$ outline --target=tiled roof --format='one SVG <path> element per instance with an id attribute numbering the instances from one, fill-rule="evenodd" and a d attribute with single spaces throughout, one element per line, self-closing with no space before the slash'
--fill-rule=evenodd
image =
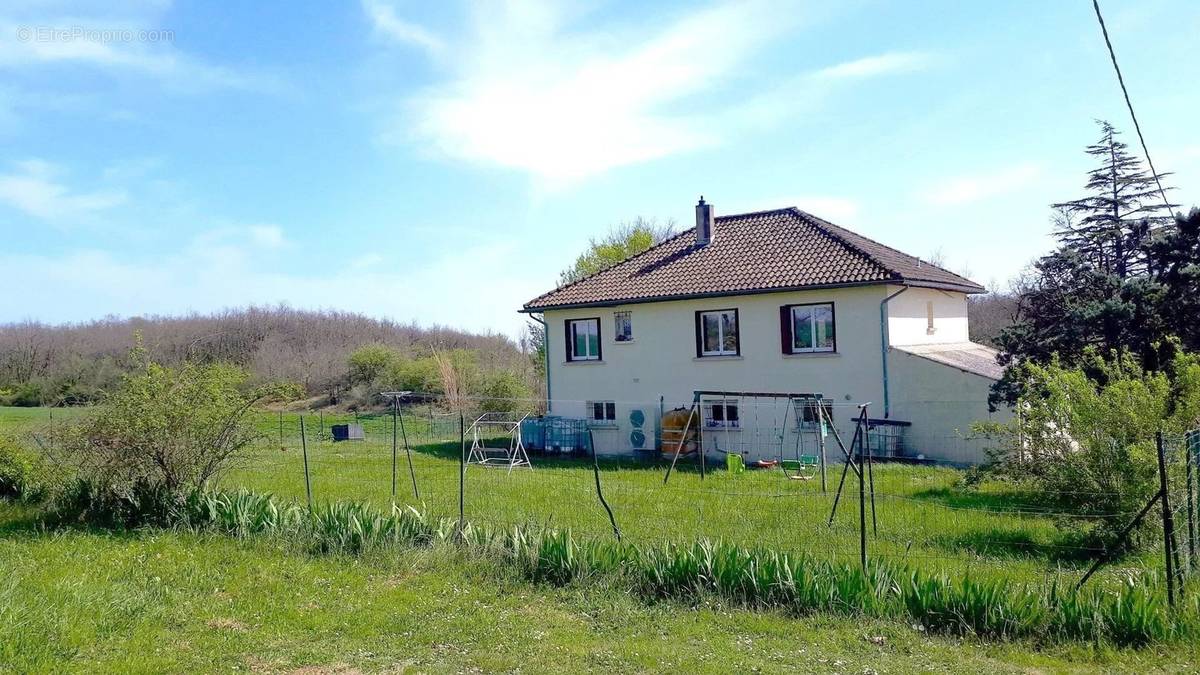
<path id="1" fill-rule="evenodd" d="M 997 361 L 997 351 L 987 346 L 971 342 L 896 346 L 896 349 L 971 373 L 998 381 L 1003 375 L 1004 369 Z"/>
<path id="2" fill-rule="evenodd" d="M 716 218 L 711 242 L 702 248 L 695 245 L 694 229 L 689 229 L 640 254 L 603 271 L 539 296 L 525 305 L 525 312 L 552 308 L 642 302 L 699 296 L 731 295 L 821 287 L 887 283 L 901 283 L 974 293 L 985 290 L 970 280 L 792 207 Z"/>

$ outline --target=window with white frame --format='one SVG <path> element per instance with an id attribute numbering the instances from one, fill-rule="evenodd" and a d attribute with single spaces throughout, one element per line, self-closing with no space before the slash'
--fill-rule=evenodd
<path id="1" fill-rule="evenodd" d="M 587 404 L 587 410 L 588 418 L 591 422 L 603 424 L 615 424 L 616 418 L 615 401 L 589 401 Z"/>
<path id="2" fill-rule="evenodd" d="M 738 315 L 738 309 L 727 309 L 697 312 L 697 355 L 702 357 L 717 356 L 731 356 L 740 354 Z"/>
<path id="3" fill-rule="evenodd" d="M 833 422 L 833 401 L 829 399 L 823 399 L 818 403 L 816 399 L 808 399 L 796 402 L 797 422 L 799 429 L 816 429 L 819 421 L 828 426 Z"/>
<path id="4" fill-rule="evenodd" d="M 630 311 L 614 312 L 614 340 L 617 342 L 628 342 L 633 340 L 632 321 Z"/>
<path id="5" fill-rule="evenodd" d="M 719 400 L 707 400 L 703 405 L 705 428 L 740 428 L 740 422 L 739 407 L 737 402 L 726 399 Z"/>
<path id="6" fill-rule="evenodd" d="M 786 307 L 790 320 L 784 329 L 791 335 L 784 334 L 791 353 L 835 352 L 836 347 L 834 303 L 811 304 L 791 305 Z"/>
<path id="7" fill-rule="evenodd" d="M 599 322 L 599 318 L 566 320 L 567 352 L 568 361 L 596 361 L 601 359 L 601 353 Z"/>

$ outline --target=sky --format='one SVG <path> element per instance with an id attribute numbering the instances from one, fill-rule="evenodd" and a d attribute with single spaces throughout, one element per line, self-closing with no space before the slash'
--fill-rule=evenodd
<path id="1" fill-rule="evenodd" d="M 100 317 L 205 312 L 253 304 L 349 310 L 399 321 L 516 334 L 525 322 L 520 305 L 548 289 L 593 236 L 639 216 L 691 227 L 700 194 L 722 215 L 794 205 L 917 256 L 937 256 L 982 284 L 1001 286 L 1051 247 L 1049 203 L 1080 197 L 1098 118 L 1110 119 L 1138 147 L 1089 0 L 1010 2 L 811 2 L 744 0 L 701 3 L 363 0 L 359 3 L 9 0 L 0 5 L 0 309 L 0 321 L 78 322 Z M 1200 204 L 1200 50 L 1200 4 L 1191 0 L 1104 0 L 1101 5 L 1154 161 L 1182 205 Z"/>

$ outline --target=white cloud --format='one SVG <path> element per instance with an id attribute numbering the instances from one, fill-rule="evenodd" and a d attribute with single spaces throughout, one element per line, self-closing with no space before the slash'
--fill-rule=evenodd
<path id="1" fill-rule="evenodd" d="M 31 216 L 42 220 L 59 222 L 83 218 L 122 204 L 126 201 L 127 197 L 123 191 L 105 190 L 82 192 L 73 190 L 59 180 L 60 169 L 43 160 L 33 159 L 16 163 L 16 172 L 0 175 L 0 202 Z"/>
<path id="2" fill-rule="evenodd" d="M 919 195 L 922 201 L 937 206 L 954 206 L 966 204 L 1014 192 L 1033 183 L 1042 173 L 1041 167 L 1033 164 L 1022 164 L 972 176 L 960 176 L 948 179 L 939 184 L 925 190 Z"/>
<path id="3" fill-rule="evenodd" d="M 419 25 L 399 18 L 394 7 L 388 4 L 383 0 L 363 0 L 362 4 L 376 32 L 398 42 L 419 47 L 433 54 L 439 53 L 444 49 L 444 45 L 441 39 Z"/>
<path id="4" fill-rule="evenodd" d="M 903 72 L 910 72 L 923 69 L 932 63 L 932 59 L 928 54 L 917 52 L 892 52 L 858 59 L 823 68 L 813 74 L 814 78 L 831 80 L 864 78 Z"/>
<path id="5" fill-rule="evenodd" d="M 730 2 L 691 12 L 663 27 L 590 25 L 586 30 L 576 28 L 590 19 L 540 2 L 484 3 L 474 10 L 471 33 L 452 47 L 458 60 L 449 80 L 408 99 L 405 108 L 411 116 L 396 123 L 399 137 L 427 143 L 444 155 L 458 160 L 525 171 L 553 185 L 568 183 L 617 167 L 715 145 L 723 140 L 713 96 L 759 51 L 794 25 L 800 12 L 792 4 L 765 0 Z"/>

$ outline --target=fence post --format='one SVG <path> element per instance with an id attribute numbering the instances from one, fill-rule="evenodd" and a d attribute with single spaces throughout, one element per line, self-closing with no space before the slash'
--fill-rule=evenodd
<path id="1" fill-rule="evenodd" d="M 817 418 L 817 429 L 820 459 L 821 485 L 821 490 L 823 494 L 827 493 L 827 462 L 825 434 L 826 422 L 824 412 L 824 407 L 822 399 L 818 397 L 816 400 Z M 798 427 L 797 433 L 801 433 Z M 832 420 L 828 423 L 832 424 Z"/>
<path id="2" fill-rule="evenodd" d="M 465 499 L 464 495 L 465 485 L 466 455 L 465 432 L 465 417 L 460 409 L 460 471 L 459 494 L 459 519 L 458 530 L 461 538 L 465 522 Z"/>
<path id="3" fill-rule="evenodd" d="M 395 506 L 397 493 L 397 426 L 398 398 L 393 395 L 392 400 L 393 404 L 392 409 L 392 429 L 391 482 L 391 495 L 393 508 Z"/>
<path id="4" fill-rule="evenodd" d="M 597 495 L 609 518 L 613 531 L 618 542 L 622 542 L 622 535 L 615 519 L 615 515 L 606 500 L 602 492 L 597 454 L 594 438 L 593 430 L 589 427 L 588 431 L 589 445 L 591 446 L 595 484 Z"/>
<path id="5" fill-rule="evenodd" d="M 1168 603 L 1172 608 L 1175 604 L 1175 571 L 1173 567 L 1173 523 L 1168 494 L 1168 484 L 1164 444 L 1162 432 L 1158 431 L 1155 438 L 1159 473 L 1163 528 L 1164 552 L 1168 598 Z"/>
<path id="6" fill-rule="evenodd" d="M 285 447 L 284 444 L 284 412 L 280 409 L 278 417 L 278 424 L 279 446 L 281 450 Z"/>
<path id="7" fill-rule="evenodd" d="M 304 416 L 300 414 L 300 433 L 302 445 L 303 462 L 307 500 L 308 507 L 312 509 L 312 494 L 309 465 L 305 432 Z"/>
<path id="8" fill-rule="evenodd" d="M 407 439 L 406 429 L 402 412 L 399 411 L 399 406 L 397 401 L 397 416 L 399 420 L 399 426 L 402 440 L 405 446 L 407 462 L 409 470 L 413 488 L 414 499 L 419 501 L 420 499 L 410 445 Z"/>
<path id="9" fill-rule="evenodd" d="M 1188 571 L 1194 571 L 1196 567 L 1196 540 L 1197 536 L 1195 518 L 1195 499 L 1193 479 L 1194 469 L 1194 458 L 1192 452 L 1190 434 L 1185 434 L 1184 439 L 1184 448 L 1186 467 L 1186 497 L 1188 533 Z"/>
<path id="10" fill-rule="evenodd" d="M 860 559 L 862 568 L 865 576 L 867 569 L 867 545 L 866 522 L 866 483 L 867 477 L 862 470 L 863 445 L 862 440 L 865 436 L 865 407 L 859 417 L 860 434 L 859 435 L 860 443 L 859 447 L 860 469 L 858 473 L 859 481 L 859 506 L 860 516 L 859 520 L 860 550 Z"/>

